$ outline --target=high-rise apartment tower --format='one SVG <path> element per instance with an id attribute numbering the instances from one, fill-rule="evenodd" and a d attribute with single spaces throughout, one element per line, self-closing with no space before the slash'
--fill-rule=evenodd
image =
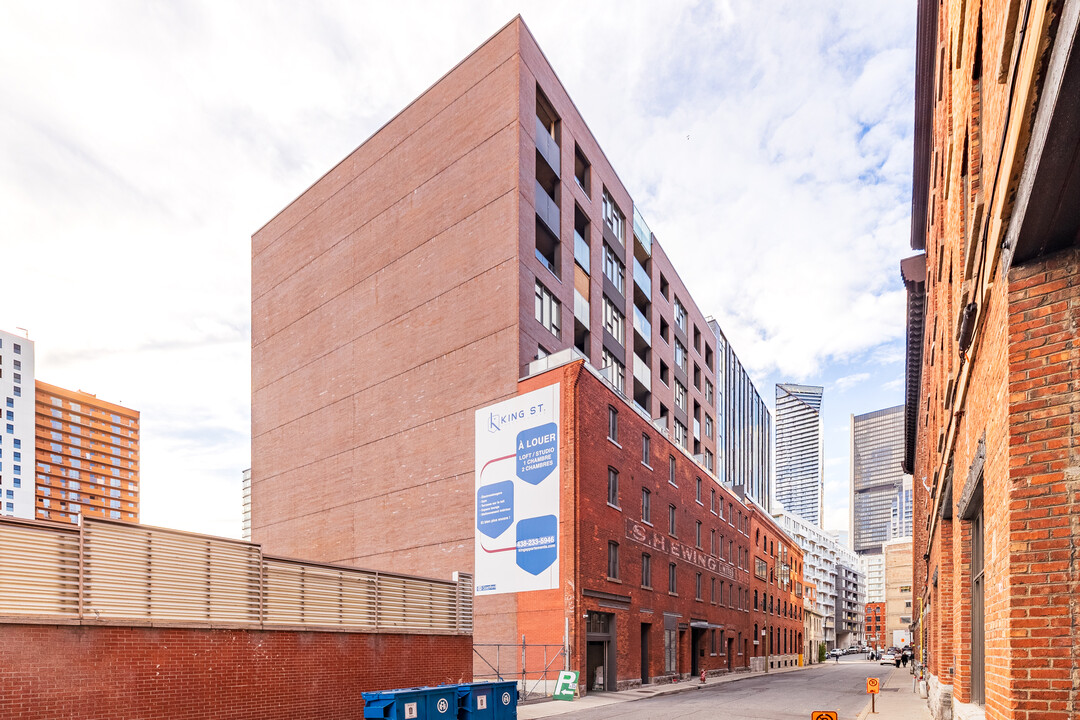
<path id="1" fill-rule="evenodd" d="M 822 404 L 823 387 L 791 384 L 776 384 L 776 444 L 775 497 L 787 511 L 822 527 L 824 472 Z"/>
<path id="2" fill-rule="evenodd" d="M 429 575 L 472 569 L 474 524 L 474 410 L 516 395 L 518 382 L 535 359 L 575 347 L 620 393 L 704 469 L 716 471 L 715 339 L 698 307 L 523 21 L 516 17 L 253 235 L 252 433 L 251 534 L 267 551 Z"/>
<path id="3" fill-rule="evenodd" d="M 140 514 L 140 478 L 139 463 L 140 413 L 124 406 L 99 399 L 95 395 L 81 391 L 73 391 L 36 381 L 36 518 L 77 523 L 79 515 L 138 522 Z"/>
<path id="4" fill-rule="evenodd" d="M 3 418 L 0 435 L 0 514 L 24 518 L 34 518 L 34 343 L 22 336 L 0 331 L 0 396 L 3 400 Z"/>

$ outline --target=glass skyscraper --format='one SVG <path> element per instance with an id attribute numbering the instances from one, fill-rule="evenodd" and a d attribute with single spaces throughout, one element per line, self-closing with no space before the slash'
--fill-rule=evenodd
<path id="1" fill-rule="evenodd" d="M 717 476 L 728 486 L 743 492 L 768 512 L 771 512 L 770 490 L 772 417 L 769 410 L 716 321 L 709 317 L 707 321 L 716 338 L 718 359 L 716 380 L 717 394 Z"/>
<path id="2" fill-rule="evenodd" d="M 823 387 L 791 384 L 776 384 L 776 454 L 775 497 L 787 511 L 822 528 L 823 492 L 823 424 L 821 412 Z"/>
<path id="3" fill-rule="evenodd" d="M 851 497 L 852 547 L 858 554 L 879 553 L 883 543 L 896 537 L 904 537 L 911 534 L 911 483 L 905 487 L 902 465 L 904 450 L 904 406 L 900 405 L 852 417 L 851 422 Z"/>

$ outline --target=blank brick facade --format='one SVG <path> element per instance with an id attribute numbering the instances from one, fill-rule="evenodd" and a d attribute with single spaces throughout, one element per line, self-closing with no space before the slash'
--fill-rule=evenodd
<path id="1" fill-rule="evenodd" d="M 343 720 L 364 717 L 361 692 L 472 680 L 472 648 L 469 636 L 417 635 L 127 627 L 0 624 L 0 717 L 11 720 Z"/>

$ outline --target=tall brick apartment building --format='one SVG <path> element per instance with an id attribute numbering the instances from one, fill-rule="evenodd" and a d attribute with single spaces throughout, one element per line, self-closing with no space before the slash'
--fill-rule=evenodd
<path id="1" fill-rule="evenodd" d="M 272 552 L 442 577 L 473 565 L 473 419 L 475 410 L 515 395 L 530 362 L 575 347 L 636 408 L 710 478 L 716 451 L 715 336 L 522 20 L 516 17 L 276 216 L 253 236 L 251 537 Z M 478 636 L 486 614 L 504 615 L 507 599 L 477 598 Z M 520 642 L 510 631 L 497 638 Z"/>
<path id="2" fill-rule="evenodd" d="M 908 294 L 908 371 L 905 462 L 914 475 L 914 615 L 917 645 L 928 670 L 929 700 L 934 717 L 1060 719 L 1080 717 L 1080 558 L 1074 550 L 1080 530 L 1080 249 L 1080 52 L 1077 36 L 1080 2 L 941 2 L 919 1 L 912 249 L 926 252 L 901 263 Z"/>

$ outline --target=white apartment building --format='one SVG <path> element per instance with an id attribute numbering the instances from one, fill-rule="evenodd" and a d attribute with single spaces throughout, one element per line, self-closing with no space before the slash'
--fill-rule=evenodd
<path id="1" fill-rule="evenodd" d="M 0 515 L 32 519 L 35 512 L 35 394 L 34 373 L 34 343 L 27 338 L 0 330 L 0 400 L 3 419 L 0 425 Z"/>
<path id="2" fill-rule="evenodd" d="M 837 584 L 838 570 L 841 566 L 857 571 L 861 569 L 860 559 L 851 549 L 843 545 L 836 536 L 823 530 L 815 524 L 782 510 L 773 514 L 775 521 L 804 551 L 803 574 L 805 582 L 815 584 L 817 588 L 816 612 L 822 616 L 824 640 L 828 649 L 836 648 L 837 636 Z M 865 575 L 856 572 L 860 586 L 857 593 L 860 599 L 860 606 L 865 605 Z M 841 633 L 841 637 L 847 637 L 847 633 Z"/>

